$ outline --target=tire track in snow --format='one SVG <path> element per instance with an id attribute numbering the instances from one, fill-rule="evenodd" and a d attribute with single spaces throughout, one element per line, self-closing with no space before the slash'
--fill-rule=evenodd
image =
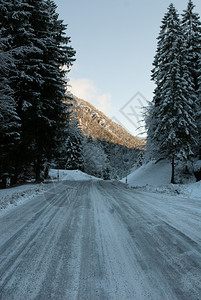
<path id="1" fill-rule="evenodd" d="M 15 299 L 21 299 L 23 295 L 29 295 L 29 299 L 34 299 L 39 294 L 39 299 L 49 299 L 48 294 L 52 288 L 44 289 L 45 293 L 41 291 L 42 287 L 46 285 L 46 279 L 49 279 L 50 275 L 54 279 L 55 274 L 52 265 L 52 260 L 55 253 L 57 253 L 57 261 L 59 261 L 60 255 L 58 252 L 58 244 L 60 240 L 63 245 L 64 241 L 68 242 L 66 234 L 71 228 L 73 222 L 77 224 L 79 219 L 77 215 L 73 215 L 76 209 L 79 205 L 80 199 L 77 194 L 78 192 L 75 188 L 75 192 L 72 196 L 71 203 L 69 203 L 69 198 L 65 200 L 65 193 L 62 193 L 63 197 L 58 193 L 57 197 L 53 196 L 51 200 L 51 206 L 44 197 L 40 200 L 41 204 L 35 212 L 33 217 L 2 246 L 2 250 L 4 250 L 3 261 L 1 265 L 1 273 L 2 277 L 1 286 L 2 291 L 1 295 L 1 299 L 12 299 L 13 290 L 15 294 Z M 60 207 L 62 203 L 67 200 L 69 205 L 65 209 Z M 71 234 L 71 238 L 69 242 L 69 249 L 75 245 L 70 243 L 74 237 Z M 79 194 L 83 187 L 79 185 Z M 52 284 L 54 280 L 52 280 L 47 282 Z M 69 187 L 63 186 L 64 190 Z M 69 259 L 71 259 L 71 252 L 69 255 Z M 51 269 L 51 272 L 47 272 Z"/>
<path id="2" fill-rule="evenodd" d="M 175 208 L 171 210 L 171 203 L 174 207 L 174 201 L 180 202 L 174 197 L 169 197 L 169 210 L 170 212 L 168 216 L 168 207 L 162 203 L 166 199 L 156 201 L 155 206 L 152 200 L 152 195 L 140 193 L 140 195 L 134 191 L 131 194 L 127 188 L 115 189 L 110 188 L 102 189 L 102 184 L 100 181 L 100 190 L 105 196 L 104 198 L 108 205 L 110 205 L 116 213 L 116 215 L 122 222 L 122 226 L 126 227 L 139 251 L 134 252 L 142 269 L 146 270 L 147 278 L 151 284 L 157 288 L 158 294 L 163 291 L 159 299 L 168 299 L 168 295 L 172 299 L 201 299 L 201 287 L 199 278 L 201 278 L 201 240 L 197 238 L 196 243 L 189 235 L 188 227 L 183 226 L 182 231 L 181 228 L 179 213 L 179 207 L 184 205 L 184 199 L 178 206 L 178 218 L 176 218 L 177 214 Z M 201 222 L 199 224 L 195 221 L 193 229 L 197 232 L 197 236 L 200 236 L 201 226 Z M 188 205 L 188 213 L 193 219 L 194 213 L 194 203 L 192 203 L 192 210 Z M 196 216 L 200 214 L 201 221 L 201 209 L 197 209 Z M 174 225 L 170 225 L 172 220 Z M 195 207 L 198 203 L 196 201 Z M 186 234 L 184 233 L 187 228 Z"/>
<path id="3" fill-rule="evenodd" d="M 201 293 L 200 281 L 201 273 L 201 246 L 200 235 L 201 229 L 199 204 L 189 200 L 189 203 L 174 198 L 140 192 L 129 189 L 120 184 L 103 181 L 67 182 L 57 184 L 45 194 L 17 208 L 1 218 L 1 246 L 0 250 L 2 279 L 1 286 L 1 300 L 20 299 L 61 299 L 65 300 L 86 299 L 141 299 L 167 300 L 184 299 L 199 300 Z M 185 225 L 185 218 L 191 218 L 190 222 Z"/>

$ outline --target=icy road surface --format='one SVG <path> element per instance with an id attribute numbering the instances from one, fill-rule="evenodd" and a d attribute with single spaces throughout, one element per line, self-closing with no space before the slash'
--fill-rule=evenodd
<path id="1" fill-rule="evenodd" d="M 32 300 L 63 299 L 67 300 L 82 299 L 122 299 L 131 299 L 135 300 L 151 299 L 155 300 L 178 299 L 187 300 L 201 299 L 201 201 L 148 193 L 129 189 L 121 184 L 102 181 L 67 181 L 51 186 L 48 192 L 16 208 L 0 218 L 1 234 L 0 256 L 1 288 L 0 299 Z"/>

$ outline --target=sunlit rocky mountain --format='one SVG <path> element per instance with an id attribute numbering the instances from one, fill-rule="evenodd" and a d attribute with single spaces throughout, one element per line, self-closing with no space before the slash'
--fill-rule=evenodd
<path id="1" fill-rule="evenodd" d="M 91 135 L 94 139 L 104 139 L 109 142 L 122 145 L 130 148 L 133 147 L 139 147 L 146 143 L 144 140 L 133 136 L 129 133 L 121 126 L 114 122 L 110 119 L 102 112 L 97 109 L 90 103 L 82 99 L 75 97 L 78 119 L 81 129 L 84 135 L 87 136 Z"/>

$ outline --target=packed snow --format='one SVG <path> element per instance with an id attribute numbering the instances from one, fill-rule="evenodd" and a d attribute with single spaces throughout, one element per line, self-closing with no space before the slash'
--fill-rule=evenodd
<path id="1" fill-rule="evenodd" d="M 143 165 L 137 169 L 127 176 L 127 181 L 128 185 L 139 190 L 155 193 L 163 193 L 173 195 L 177 195 L 185 197 L 191 197 L 201 199 L 201 181 L 197 182 L 193 182 L 188 184 L 170 184 L 171 172 L 171 163 L 164 160 L 162 160 L 156 163 L 153 161 Z M 126 182 L 126 178 L 120 180 L 125 183 Z"/>
<path id="2" fill-rule="evenodd" d="M 60 182 L 54 182 L 47 192 L 16 208 L 4 216 L 0 217 L 1 230 L 0 243 L 0 255 L 1 299 L 73 299 L 127 299 L 154 300 L 169 299 L 173 300 L 184 299 L 199 300 L 201 293 L 200 279 L 201 273 L 201 242 L 200 238 L 201 222 L 201 201 L 163 194 L 157 194 L 136 190 L 116 181 L 92 180 L 65 180 Z"/>
<path id="3" fill-rule="evenodd" d="M 89 175 L 85 173 L 78 170 L 62 170 L 50 169 L 49 175 L 50 177 L 48 180 L 43 183 L 38 184 L 32 183 L 22 185 L 5 189 L 0 189 L 0 206 L 1 214 L 6 212 L 9 210 L 13 209 L 14 207 L 22 204 L 45 192 L 48 188 L 49 184 L 56 181 L 74 180 L 77 181 L 82 180 L 80 181 L 87 180 L 97 180 L 97 178 Z"/>
<path id="4" fill-rule="evenodd" d="M 7 211 L 13 208 L 18 205 L 22 204 L 32 199 L 38 195 L 43 193 L 47 188 L 44 184 L 40 183 L 42 184 L 25 184 L 20 186 L 8 188 L 6 189 L 0 189 L 0 207 L 1 211 Z"/>
<path id="5" fill-rule="evenodd" d="M 196 198 L 201 200 L 201 181 L 189 184 L 169 184 L 171 173 L 171 165 L 164 161 L 162 161 L 156 164 L 154 162 L 150 162 L 147 164 L 142 166 L 129 175 L 127 179 L 130 187 L 136 188 L 140 191 L 145 191 L 153 193 L 163 193 L 188 198 Z M 93 180 L 97 180 L 97 178 L 78 170 L 64 170 L 50 169 L 49 176 L 50 176 L 49 180 L 45 183 L 38 184 L 32 183 L 0 190 L 0 206 L 1 212 L 6 212 L 14 208 L 14 207 L 22 204 L 45 192 L 51 182 L 63 181 L 68 180 L 66 181 L 76 180 L 74 181 Z M 120 182 L 124 182 L 127 180 L 125 178 Z"/>
<path id="6" fill-rule="evenodd" d="M 168 162 L 163 160 L 157 163 L 153 161 L 143 165 L 127 176 L 127 181 L 129 185 L 134 186 L 144 186 L 148 184 L 149 185 L 155 186 L 162 185 L 170 183 L 171 173 L 171 167 L 170 163 L 166 163 Z M 123 181 L 125 182 L 125 178 Z"/>
<path id="7" fill-rule="evenodd" d="M 198 182 L 190 184 L 172 184 L 156 186 L 149 185 L 137 187 L 133 187 L 136 188 L 137 188 L 137 190 L 145 191 L 153 193 L 164 194 L 168 194 L 173 196 L 177 196 L 187 198 L 193 198 L 200 199 L 201 201 L 201 181 Z"/>
<path id="8" fill-rule="evenodd" d="M 50 169 L 49 176 L 50 176 L 50 180 L 87 180 L 94 179 L 96 180 L 97 178 L 93 176 L 87 174 L 79 170 L 66 170 Z"/>

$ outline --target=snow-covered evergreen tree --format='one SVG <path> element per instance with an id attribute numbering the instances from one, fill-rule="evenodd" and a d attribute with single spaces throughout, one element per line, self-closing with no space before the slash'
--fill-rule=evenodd
<path id="1" fill-rule="evenodd" d="M 76 169 L 83 170 L 82 144 L 84 138 L 79 124 L 77 116 L 76 101 L 72 94 L 68 93 L 68 99 L 63 102 L 67 105 L 66 108 L 66 119 L 67 117 L 66 135 L 65 140 L 62 145 L 61 150 L 60 159 L 59 157 L 60 164 L 63 168 L 68 169 Z"/>
<path id="2" fill-rule="evenodd" d="M 66 144 L 66 149 L 65 158 L 66 160 L 65 169 L 69 169 L 74 170 L 76 169 L 83 170 L 83 163 L 84 165 L 82 154 L 82 141 L 77 134 L 73 136 L 72 132 L 68 137 L 65 146 Z"/>
<path id="3" fill-rule="evenodd" d="M 181 157 L 187 159 L 192 153 L 192 147 L 195 143 L 196 129 L 194 114 L 195 110 L 194 105 L 195 101 L 192 77 L 188 69 L 185 57 L 185 49 L 184 44 L 185 38 L 181 28 L 179 17 L 175 7 L 171 4 L 163 19 L 160 33 L 158 39 L 158 43 L 157 52 L 153 63 L 154 67 L 152 74 L 152 79 L 156 83 L 156 88 L 154 92 L 154 97 L 153 101 L 154 107 L 149 110 L 150 114 L 147 120 L 149 121 L 154 119 L 154 123 L 147 123 L 148 133 L 148 137 L 154 145 L 153 149 L 157 150 L 157 155 L 166 158 L 171 159 L 172 163 L 172 175 L 171 182 L 174 183 L 174 161 L 176 157 Z"/>
<path id="4" fill-rule="evenodd" d="M 195 97 L 196 101 L 196 112 L 197 110 L 196 118 L 199 129 L 200 134 L 199 135 L 200 140 L 198 144 L 199 149 L 196 152 L 200 151 L 201 155 L 201 124 L 200 120 L 201 104 L 201 98 L 200 94 L 201 88 L 201 83 L 199 79 L 201 76 L 201 23 L 199 14 L 194 11 L 195 6 L 191 0 L 189 0 L 187 8 L 182 15 L 182 29 L 185 36 L 185 47 L 186 51 L 185 56 L 187 66 L 193 79 Z"/>
<path id="5" fill-rule="evenodd" d="M 40 170 L 42 162 L 40 160 L 43 154 L 46 159 L 51 159 L 56 153 L 63 140 L 65 131 L 64 129 L 66 122 L 66 115 L 65 111 L 66 105 L 61 101 L 66 98 L 65 89 L 66 82 L 65 77 L 66 71 L 60 67 L 65 66 L 68 71 L 74 60 L 73 58 L 75 51 L 69 46 L 70 38 L 65 36 L 65 32 L 66 27 L 61 20 L 59 20 L 54 1 L 41 1 L 31 1 L 33 8 L 30 21 L 34 29 L 34 33 L 40 42 L 42 53 L 40 57 L 42 61 L 42 65 L 40 72 L 43 82 L 41 89 L 40 103 L 41 105 L 41 115 L 38 121 L 38 131 L 35 137 L 37 154 L 35 162 L 36 168 Z"/>
<path id="6" fill-rule="evenodd" d="M 16 162 L 16 170 L 24 163 L 33 163 L 36 176 L 36 180 L 40 179 L 40 173 L 44 161 L 51 160 L 54 155 L 58 152 L 58 148 L 63 141 L 64 129 L 66 122 L 65 104 L 61 101 L 66 97 L 65 92 L 65 73 L 72 64 L 75 51 L 69 46 L 70 38 L 65 36 L 65 32 L 66 27 L 61 20 L 59 20 L 54 1 L 36 0 L 21 0 L 17 1 L 1 0 L 0 18 L 3 29 L 2 37 L 3 39 L 3 47 L 5 51 L 11 51 L 15 59 L 16 65 L 10 72 L 11 86 L 14 91 L 14 99 L 17 105 L 17 111 L 22 123 L 22 141 L 21 145 L 16 152 L 17 161 Z M 66 68 L 61 68 L 64 64 Z M 23 151 L 23 156 L 20 155 Z"/>
<path id="7" fill-rule="evenodd" d="M 193 78 L 193 80 L 195 91 L 198 91 L 199 86 L 198 85 L 198 78 L 201 74 L 201 72 L 199 62 L 201 55 L 201 23 L 199 14 L 194 12 L 193 9 L 194 11 L 195 6 L 191 0 L 189 0 L 187 8 L 182 15 L 182 28 L 185 38 L 185 43 L 186 53 L 185 57 L 186 63 L 188 67 Z"/>
<path id="8" fill-rule="evenodd" d="M 15 102 L 13 98 L 13 92 L 9 85 L 9 80 L 8 76 L 9 72 L 9 67 L 13 62 L 12 56 L 10 54 L 2 51 L 0 47 L 0 63 L 1 67 L 0 70 L 0 178 L 5 173 L 11 176 L 12 172 L 12 162 L 15 148 L 18 143 L 20 139 L 20 119 L 17 114 L 16 110 L 16 106 Z M 1 33 L 0 38 L 1 40 Z"/>
<path id="9" fill-rule="evenodd" d="M 198 78 L 198 99 L 197 112 L 196 117 L 198 132 L 198 149 L 199 159 L 201 159 L 201 74 Z M 200 71 L 201 69 L 201 58 L 200 56 L 199 65 Z"/>
<path id="10" fill-rule="evenodd" d="M 38 40 L 35 34 L 30 21 L 32 7 L 27 2 L 22 0 L 16 1 L 4 0 L 1 4 L 0 15 L 2 34 L 2 46 L 3 50 L 12 52 L 15 61 L 15 65 L 10 70 L 9 74 L 11 87 L 12 87 L 18 115 L 20 116 L 22 124 L 21 131 L 21 142 L 16 150 L 16 154 L 14 163 L 15 171 L 15 181 L 17 181 L 18 174 L 20 173 L 24 165 L 29 164 L 33 161 L 32 158 L 35 153 L 33 137 L 37 124 L 37 119 L 36 112 L 40 117 L 40 113 L 38 109 L 39 103 L 39 99 L 41 95 L 40 88 L 41 90 L 42 80 L 39 70 L 40 70 L 41 61 L 40 57 L 41 53 L 40 44 L 37 45 Z"/>
<path id="11" fill-rule="evenodd" d="M 83 152 L 84 168 L 85 172 L 91 175 L 98 177 L 102 177 L 102 178 L 106 175 L 105 172 L 107 172 L 108 164 L 108 160 L 104 150 L 101 144 L 89 137 L 89 138 L 84 140 L 83 145 Z"/>
<path id="12" fill-rule="evenodd" d="M 199 136 L 199 140 L 196 153 L 199 153 L 201 156 L 201 79 L 201 23 L 199 14 L 194 12 L 195 6 L 191 0 L 189 0 L 187 8 L 184 12 L 182 16 L 182 26 L 186 39 L 186 56 L 188 67 L 193 78 L 197 109 L 196 110 L 196 119 L 198 128 Z"/>
<path id="13" fill-rule="evenodd" d="M 159 137 L 155 137 L 154 135 L 156 130 L 157 124 L 157 117 L 154 103 L 150 101 L 147 107 L 145 107 L 144 114 L 145 124 L 145 128 L 147 132 L 146 143 L 146 158 L 147 160 L 160 158 L 162 154 L 158 152 L 159 146 Z"/>

